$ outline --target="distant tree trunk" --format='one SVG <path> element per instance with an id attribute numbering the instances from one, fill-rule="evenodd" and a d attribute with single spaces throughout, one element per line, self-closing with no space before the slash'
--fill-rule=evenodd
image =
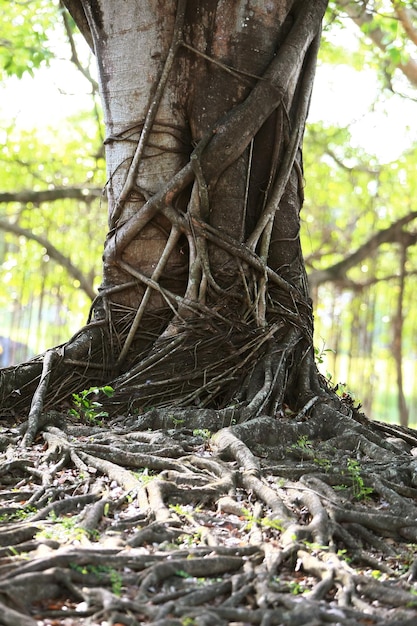
<path id="1" fill-rule="evenodd" d="M 399 280 L 397 300 L 396 313 L 393 322 L 393 334 L 392 351 L 395 364 L 397 391 L 397 396 L 399 419 L 401 426 L 408 426 L 409 416 L 409 412 L 405 396 L 403 384 L 403 354 L 402 345 L 404 316 L 403 315 L 403 307 L 405 283 L 407 254 L 407 246 L 405 243 L 400 246 Z"/>
<path id="2" fill-rule="evenodd" d="M 77 385 L 110 380 L 115 390 L 115 409 L 168 405 L 222 408 L 233 404 L 244 420 L 263 413 L 276 415 L 287 405 L 296 410 L 325 392 L 320 383 L 313 352 L 313 317 L 300 242 L 300 212 L 303 200 L 302 140 L 313 82 L 322 19 L 328 0 L 221 1 L 152 0 L 117 3 L 112 0 L 66 0 L 65 4 L 95 47 L 106 130 L 107 191 L 109 202 L 109 230 L 104 249 L 103 282 L 88 325 L 65 348 L 64 366 L 71 367 L 71 385 L 65 384 L 66 394 Z"/>

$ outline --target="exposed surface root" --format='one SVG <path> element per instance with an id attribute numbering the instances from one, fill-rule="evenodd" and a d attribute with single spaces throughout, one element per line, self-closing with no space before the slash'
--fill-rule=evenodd
<path id="1" fill-rule="evenodd" d="M 331 623 L 347 626 L 361 624 L 414 625 L 417 612 L 417 486 L 416 435 L 412 430 L 371 422 L 354 413 L 352 418 L 316 403 L 309 417 L 273 419 L 266 417 L 239 424 L 224 416 L 216 433 L 216 412 L 204 410 L 151 411 L 145 415 L 118 419 L 108 426 L 79 424 L 58 413 L 43 416 L 41 430 L 32 447 L 21 449 L 23 427 L 1 427 L 0 622 L 8 626 L 115 624 L 244 624 L 308 626 Z"/>

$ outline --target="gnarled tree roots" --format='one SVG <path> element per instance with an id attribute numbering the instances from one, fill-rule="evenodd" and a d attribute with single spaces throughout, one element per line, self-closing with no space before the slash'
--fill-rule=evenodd
<path id="1" fill-rule="evenodd" d="M 19 426 L 3 424 L 1 438 L 0 622 L 5 625 L 44 626 L 65 620 L 65 624 L 190 624 L 225 625 L 230 623 L 311 626 L 326 623 L 349 625 L 366 624 L 403 625 L 415 623 L 417 563 L 414 556 L 417 542 L 417 436 L 413 431 L 369 421 L 355 410 L 338 411 L 331 402 L 318 398 L 299 415 L 257 418 L 237 424 L 231 411 L 202 408 L 158 408 L 135 416 L 115 418 L 106 425 L 82 424 L 57 411 L 43 414 L 32 446 L 20 446 L 28 423 Z"/>

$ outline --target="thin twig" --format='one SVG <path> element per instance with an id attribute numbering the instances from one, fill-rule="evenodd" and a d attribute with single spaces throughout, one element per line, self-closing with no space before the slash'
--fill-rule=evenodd
<path id="1" fill-rule="evenodd" d="M 239 79 L 252 84 L 252 81 L 247 80 L 247 78 L 258 80 L 265 80 L 265 78 L 261 76 L 242 70 L 229 66 L 214 58 L 204 53 L 192 46 L 182 41 L 181 44 L 182 46 L 198 55 L 224 70 L 226 72 Z"/>

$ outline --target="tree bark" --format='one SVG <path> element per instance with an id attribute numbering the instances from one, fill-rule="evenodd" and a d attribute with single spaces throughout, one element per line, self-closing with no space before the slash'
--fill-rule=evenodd
<path id="1" fill-rule="evenodd" d="M 120 309 L 132 311 L 134 328 L 147 328 L 153 319 L 158 340 L 150 342 L 138 333 L 118 334 L 113 357 L 121 374 L 114 386 L 140 389 L 172 380 L 172 392 L 165 399 L 224 405 L 224 384 L 217 381 L 223 376 L 236 394 L 236 381 L 242 379 L 242 345 L 255 332 L 263 351 L 252 350 L 243 359 L 264 357 L 276 340 L 283 345 L 279 360 L 287 361 L 297 345 L 298 360 L 312 348 L 312 315 L 299 239 L 299 217 L 303 196 L 301 142 L 313 79 L 321 20 L 326 3 L 277 2 L 269 7 L 255 2 L 250 10 L 239 3 L 166 3 L 162 11 L 154 1 L 124 12 L 109 2 L 84 4 L 99 63 L 101 92 L 105 114 L 110 229 L 104 252 L 103 306 L 117 322 Z M 218 347 L 230 336 L 225 369 L 217 364 L 212 373 L 217 387 L 197 396 Z M 182 352 L 189 351 L 185 361 L 163 351 L 163 368 L 157 355 L 162 342 L 175 340 L 182 335 Z M 197 381 L 186 392 L 174 371 L 178 370 Z M 202 350 L 199 328 L 202 324 L 211 327 Z M 252 400 L 266 381 L 255 383 L 247 401 Z M 109 296 L 107 291 L 124 284 L 128 287 Z M 279 400 L 271 404 L 280 410 L 284 397 L 281 389 Z M 156 360 L 151 376 L 147 359 Z M 123 47 L 123 65 L 117 63 Z M 236 328 L 245 319 L 245 330 Z M 197 357 L 191 361 L 190 350 Z M 130 373 L 134 369 L 134 386 Z"/>

